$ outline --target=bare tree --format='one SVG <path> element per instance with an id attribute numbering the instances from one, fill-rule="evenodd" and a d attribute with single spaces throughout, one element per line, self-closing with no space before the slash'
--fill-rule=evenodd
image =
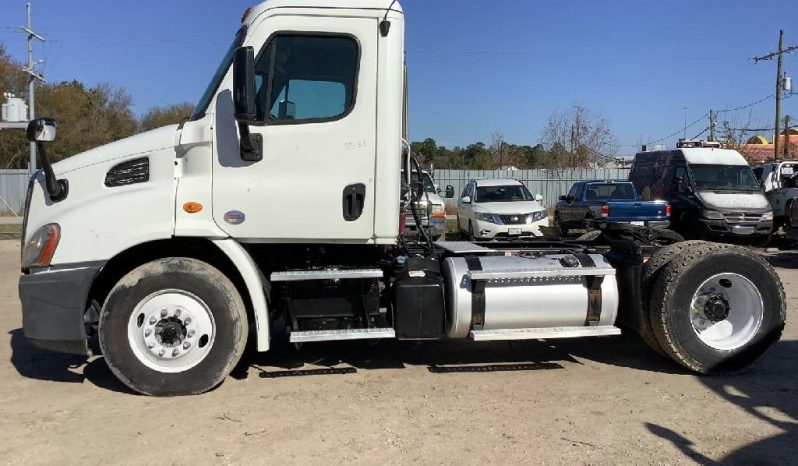
<path id="1" fill-rule="evenodd" d="M 616 157 L 619 147 L 608 120 L 580 105 L 574 105 L 566 111 L 556 111 L 550 115 L 542 135 L 542 142 L 544 146 L 553 156 L 553 162 L 558 168 L 600 166 Z"/>

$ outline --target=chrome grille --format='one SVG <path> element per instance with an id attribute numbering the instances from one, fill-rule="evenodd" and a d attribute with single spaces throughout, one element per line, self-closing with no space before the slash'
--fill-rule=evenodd
<path id="1" fill-rule="evenodd" d="M 508 215 L 498 215 L 502 223 L 506 225 L 515 225 L 526 224 L 526 221 L 528 214 L 512 214 Z"/>
<path id="2" fill-rule="evenodd" d="M 725 213 L 723 214 L 726 221 L 731 224 L 757 224 L 761 218 L 761 214 L 746 213 L 740 212 L 735 213 Z"/>

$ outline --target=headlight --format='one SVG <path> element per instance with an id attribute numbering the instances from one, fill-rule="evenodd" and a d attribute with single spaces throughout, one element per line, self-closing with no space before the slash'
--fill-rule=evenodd
<path id="1" fill-rule="evenodd" d="M 497 223 L 494 218 L 493 214 L 486 213 L 482 213 L 476 212 L 475 216 L 477 220 L 484 221 L 492 223 Z"/>
<path id="2" fill-rule="evenodd" d="M 60 238 L 60 228 L 58 224 L 48 224 L 38 229 L 25 244 L 22 256 L 22 265 L 24 269 L 34 266 L 45 267 L 49 266 L 58 245 Z"/>
<path id="3" fill-rule="evenodd" d="M 771 211 L 767 211 L 769 212 L 764 213 L 761 219 L 761 221 L 772 221 L 773 219 L 773 212 Z"/>
<path id="4" fill-rule="evenodd" d="M 720 212 L 711 210 L 703 210 L 702 212 L 702 216 L 707 219 L 716 220 L 720 220 L 724 219 L 724 217 Z"/>
<path id="5" fill-rule="evenodd" d="M 547 210 L 543 210 L 535 212 L 534 212 L 528 215 L 527 220 L 527 224 L 542 220 L 548 217 L 548 213 Z"/>
<path id="6" fill-rule="evenodd" d="M 445 213 L 445 206 L 441 204 L 433 204 L 432 207 L 432 217 L 435 218 L 445 218 L 446 214 Z"/>

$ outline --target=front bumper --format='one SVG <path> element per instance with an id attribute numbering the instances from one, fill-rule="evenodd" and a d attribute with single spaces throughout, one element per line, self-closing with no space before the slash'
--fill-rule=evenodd
<path id="1" fill-rule="evenodd" d="M 744 223 L 731 223 L 726 220 L 718 219 L 719 220 L 699 219 L 699 223 L 701 224 L 705 231 L 712 235 L 725 236 L 765 236 L 771 234 L 773 227 L 773 221 L 748 222 Z"/>
<path id="2" fill-rule="evenodd" d="M 426 218 L 422 218 L 422 225 L 424 225 L 430 235 L 436 238 L 443 236 L 446 231 L 446 220 L 444 216 L 443 218 L 432 218 L 429 222 Z M 412 215 L 406 216 L 405 231 L 410 236 L 414 236 L 418 235 L 418 229 L 415 221 Z"/>
<path id="3" fill-rule="evenodd" d="M 23 331 L 26 337 L 35 347 L 46 350 L 85 355 L 89 354 L 84 317 L 88 294 L 93 283 L 103 264 L 92 263 L 78 265 L 53 267 L 23 275 L 19 282 L 19 294 L 22 306 Z"/>
<path id="4" fill-rule="evenodd" d="M 547 217 L 532 223 L 515 225 L 500 225 L 489 222 L 479 220 L 475 220 L 473 224 L 474 234 L 475 238 L 486 239 L 511 238 L 524 237 L 536 237 L 543 236 L 540 227 L 549 227 L 549 219 Z"/>
<path id="5" fill-rule="evenodd" d="M 653 229 L 667 229 L 670 225 L 670 220 L 643 221 L 645 222 L 625 221 L 616 221 L 604 219 L 596 219 L 595 224 L 597 227 L 602 229 L 606 228 L 608 224 L 627 224 L 634 225 L 637 223 L 642 223 L 642 225 L 639 224 L 635 226 L 646 227 Z"/>

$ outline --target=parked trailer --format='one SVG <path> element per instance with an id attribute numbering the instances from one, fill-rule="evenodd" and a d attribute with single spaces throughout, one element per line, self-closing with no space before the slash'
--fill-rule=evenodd
<path id="1" fill-rule="evenodd" d="M 785 321 L 785 292 L 772 267 L 760 257 L 739 247 L 700 242 L 670 244 L 655 231 L 630 227 L 609 229 L 593 242 L 533 241 L 510 243 L 433 242 L 423 231 L 418 243 L 399 236 L 399 221 L 408 212 L 418 218 L 419 196 L 401 172 L 421 171 L 402 139 L 404 98 L 404 16 L 399 3 L 385 0 L 270 0 L 248 11 L 231 46 L 189 121 L 128 138 L 49 165 L 45 143 L 55 137 L 57 122 L 43 118 L 30 123 L 28 137 L 39 145 L 43 168 L 29 186 L 26 205 L 20 294 L 25 336 L 39 348 L 88 355 L 87 338 L 96 330 L 104 358 L 113 373 L 132 390 L 153 396 L 200 394 L 218 385 L 238 362 L 249 339 L 259 352 L 270 350 L 276 321 L 285 321 L 291 343 L 363 339 L 444 340 L 469 338 L 476 341 L 618 336 L 621 325 L 638 332 L 654 350 L 699 373 L 732 373 L 747 367 L 780 337 Z"/>

